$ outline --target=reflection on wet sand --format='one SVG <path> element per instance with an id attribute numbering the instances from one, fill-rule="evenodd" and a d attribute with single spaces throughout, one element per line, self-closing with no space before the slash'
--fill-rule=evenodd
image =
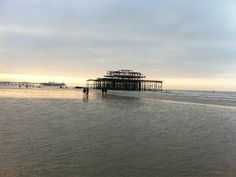
<path id="1" fill-rule="evenodd" d="M 88 103 L 89 98 L 88 94 L 83 94 L 83 101 L 84 103 Z"/>
<path id="2" fill-rule="evenodd" d="M 189 176 L 209 177 L 236 176 L 235 166 L 236 162 L 236 109 L 227 107 L 215 107 L 206 105 L 171 102 L 165 102 L 154 99 L 115 95 L 110 92 L 103 98 L 101 92 L 92 90 L 86 98 L 81 90 L 44 90 L 29 90 L 25 91 L 11 90 L 0 90 L 0 149 L 0 176 L 17 177 L 23 176 L 28 177 L 34 176 L 57 177 L 73 176 L 80 177 L 128 177 L 132 176 L 139 177 L 167 177 L 171 176 L 178 177 Z"/>

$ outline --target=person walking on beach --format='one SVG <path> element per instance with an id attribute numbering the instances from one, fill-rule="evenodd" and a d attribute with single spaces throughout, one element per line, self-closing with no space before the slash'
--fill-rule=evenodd
<path id="1" fill-rule="evenodd" d="M 83 93 L 86 94 L 87 90 L 84 86 L 83 91 Z"/>
<path id="2" fill-rule="evenodd" d="M 89 93 L 89 88 L 87 87 L 86 91 L 86 95 L 90 94 Z"/>
<path id="3" fill-rule="evenodd" d="M 106 88 L 102 88 L 102 97 L 106 96 L 107 90 Z"/>

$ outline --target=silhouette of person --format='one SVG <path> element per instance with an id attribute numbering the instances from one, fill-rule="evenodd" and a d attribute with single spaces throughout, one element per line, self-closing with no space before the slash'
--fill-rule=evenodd
<path id="1" fill-rule="evenodd" d="M 83 91 L 84 95 L 87 91 L 87 90 L 84 86 Z"/>
<path id="2" fill-rule="evenodd" d="M 89 88 L 87 87 L 86 91 L 86 95 L 90 94 L 89 93 Z"/>
<path id="3" fill-rule="evenodd" d="M 107 89 L 106 88 L 102 88 L 102 97 L 106 97 Z"/>

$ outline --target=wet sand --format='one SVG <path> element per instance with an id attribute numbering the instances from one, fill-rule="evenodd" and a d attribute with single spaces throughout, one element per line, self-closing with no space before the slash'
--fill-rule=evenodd
<path id="1" fill-rule="evenodd" d="M 152 98 L 122 95 L 108 93 L 106 97 L 102 97 L 100 92 L 91 91 L 88 98 L 84 97 L 81 90 L 72 90 L 12 89 L 0 89 L 0 176 L 23 176 L 30 177 L 34 176 L 57 177 L 133 177 L 168 177 L 172 176 L 179 177 L 220 177 L 224 176 L 231 177 L 236 176 L 236 108 L 231 106 L 223 106 L 203 104 L 194 104 L 164 101 Z"/>

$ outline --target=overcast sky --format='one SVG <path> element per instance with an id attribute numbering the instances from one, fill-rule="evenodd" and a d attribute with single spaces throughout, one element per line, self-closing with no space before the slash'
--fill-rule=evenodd
<path id="1" fill-rule="evenodd" d="M 154 79 L 163 79 L 167 85 L 171 88 L 236 90 L 236 1 L 228 0 L 102 0 L 0 0 L 0 80 L 28 78 L 27 76 L 43 79 L 56 78 L 63 78 L 63 81 L 73 82 L 81 82 L 86 78 L 101 77 L 107 70 L 130 69 L 141 72 L 149 78 Z"/>

